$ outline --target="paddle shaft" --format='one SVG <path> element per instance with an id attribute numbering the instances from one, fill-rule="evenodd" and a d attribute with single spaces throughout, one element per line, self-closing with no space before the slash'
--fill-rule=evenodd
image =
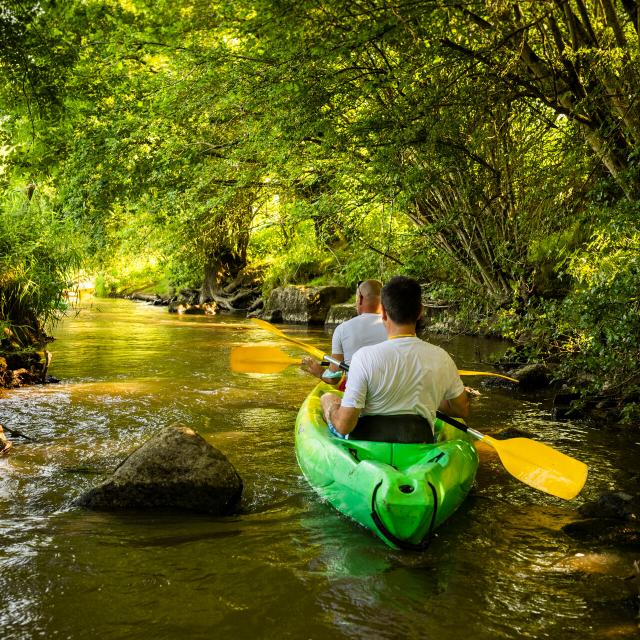
<path id="1" fill-rule="evenodd" d="M 437 418 L 450 425 L 462 431 L 470 434 L 481 441 L 485 436 L 481 433 L 469 427 L 464 423 L 454 419 L 438 410 L 436 413 Z"/>
<path id="2" fill-rule="evenodd" d="M 0 425 L 0 427 L 1 427 L 10 434 L 14 436 L 23 438 L 29 440 L 33 440 L 35 439 L 27 435 L 16 429 L 13 429 L 4 425 Z"/>
<path id="3" fill-rule="evenodd" d="M 336 366 L 343 371 L 348 372 L 350 366 L 343 361 L 340 361 L 332 357 L 325 354 L 322 358 L 327 361 L 327 362 Z"/>
<path id="4" fill-rule="evenodd" d="M 301 347 L 301 348 L 320 360 L 325 360 L 330 363 L 333 364 L 345 372 L 348 371 L 348 365 L 343 362 L 333 358 L 324 353 L 320 350 L 300 340 L 298 340 L 287 335 L 276 327 L 265 321 L 257 318 L 253 318 L 252 321 L 262 328 L 283 338 L 288 341 Z"/>

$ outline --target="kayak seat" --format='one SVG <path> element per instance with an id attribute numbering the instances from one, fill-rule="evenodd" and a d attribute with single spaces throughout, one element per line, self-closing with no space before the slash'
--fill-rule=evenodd
<path id="1" fill-rule="evenodd" d="M 413 414 L 396 414 L 394 415 L 366 415 L 360 417 L 356 426 L 349 435 L 349 441 L 356 440 L 396 443 L 425 443 L 430 444 L 434 442 L 433 431 L 427 419 L 421 416 Z"/>

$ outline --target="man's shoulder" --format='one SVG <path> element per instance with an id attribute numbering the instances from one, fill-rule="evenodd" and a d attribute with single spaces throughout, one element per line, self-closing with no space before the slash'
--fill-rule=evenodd
<path id="1" fill-rule="evenodd" d="M 422 344 L 423 344 L 425 349 L 431 350 L 431 351 L 444 354 L 448 354 L 448 352 L 442 347 L 438 345 L 432 343 L 425 340 L 421 340 Z"/>
<path id="2" fill-rule="evenodd" d="M 351 318 L 345 322 L 345 324 L 352 323 L 365 323 L 376 322 L 381 321 L 381 314 L 369 313 L 362 313 Z"/>
<path id="3" fill-rule="evenodd" d="M 452 357 L 447 350 L 442 347 L 426 341 L 422 341 L 421 348 L 423 356 L 427 358 L 433 362 L 437 362 L 441 365 L 454 362 Z"/>
<path id="4" fill-rule="evenodd" d="M 336 329 L 336 330 L 341 327 L 344 329 L 351 329 L 366 326 L 370 326 L 380 324 L 382 324 L 381 315 L 379 314 L 370 314 L 361 314 L 353 317 L 340 324 Z"/>
<path id="5" fill-rule="evenodd" d="M 407 353 L 406 346 L 394 340 L 386 340 L 381 342 L 361 347 L 356 354 L 363 358 L 379 357 L 386 358 L 384 357 L 392 358 L 401 353 Z M 419 352 L 421 356 L 429 359 L 436 358 L 440 359 L 451 357 L 445 349 L 436 345 L 420 340 L 412 341 L 410 352 Z"/>
<path id="6" fill-rule="evenodd" d="M 393 351 L 391 343 L 387 341 L 383 341 L 373 344 L 362 346 L 354 355 L 354 357 L 358 356 L 363 359 L 368 359 L 378 357 L 384 357 L 385 354 Z"/>

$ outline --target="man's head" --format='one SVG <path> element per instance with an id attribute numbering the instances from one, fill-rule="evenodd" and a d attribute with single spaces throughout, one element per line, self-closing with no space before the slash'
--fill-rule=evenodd
<path id="1" fill-rule="evenodd" d="M 356 292 L 356 308 L 359 313 L 380 313 L 381 296 L 382 283 L 377 280 L 370 279 L 358 282 Z"/>
<path id="2" fill-rule="evenodd" d="M 382 287 L 381 296 L 382 305 L 386 314 L 395 324 L 402 325 L 415 324 L 422 314 L 421 291 L 420 286 L 416 280 L 405 276 L 394 276 Z"/>

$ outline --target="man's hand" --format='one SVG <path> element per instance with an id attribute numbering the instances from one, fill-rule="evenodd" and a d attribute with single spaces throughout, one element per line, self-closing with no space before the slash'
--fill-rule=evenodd
<path id="1" fill-rule="evenodd" d="M 327 393 L 321 396 L 321 404 L 326 423 L 331 423 L 338 432 L 343 435 L 349 434 L 356 426 L 361 409 L 341 406 L 341 398 L 337 395 L 333 393 Z"/>
<path id="2" fill-rule="evenodd" d="M 470 396 L 466 389 L 466 387 L 458 397 L 451 399 L 442 401 L 438 409 L 451 417 L 467 418 L 469 414 L 470 404 Z"/>
<path id="3" fill-rule="evenodd" d="M 332 393 L 326 393 L 321 396 L 321 405 L 323 409 L 323 414 L 326 422 L 328 423 L 333 422 L 331 413 L 336 410 L 336 408 L 340 406 L 341 402 L 340 397 Z"/>
<path id="4" fill-rule="evenodd" d="M 316 360 L 308 356 L 307 356 L 302 359 L 300 369 L 322 380 L 322 375 L 324 370 L 320 363 Z"/>

